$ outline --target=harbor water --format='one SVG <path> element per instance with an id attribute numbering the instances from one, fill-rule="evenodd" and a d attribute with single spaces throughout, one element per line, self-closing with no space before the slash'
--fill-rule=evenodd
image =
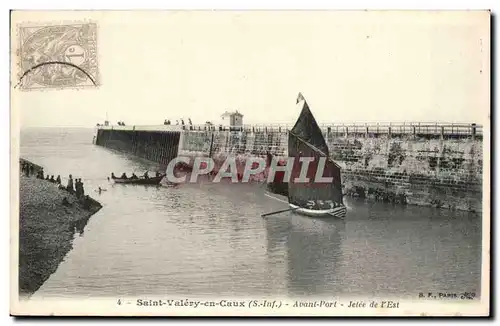
<path id="1" fill-rule="evenodd" d="M 86 193 L 103 204 L 103 208 L 91 218 L 83 233 L 75 235 L 73 247 L 56 271 L 32 298 L 119 297 L 161 296 L 208 297 L 335 297 L 340 296 L 418 298 L 419 293 L 437 292 L 452 293 L 472 292 L 480 297 L 481 255 L 481 216 L 473 213 L 412 206 L 399 206 L 346 198 L 348 209 L 346 220 L 308 218 L 289 212 L 261 218 L 261 214 L 288 208 L 285 204 L 267 197 L 263 184 L 195 184 L 172 187 L 141 186 L 113 184 L 106 179 L 112 171 L 117 175 L 155 171 L 158 165 L 125 154 L 109 150 L 92 144 L 94 129 L 71 129 L 43 128 L 23 130 L 21 134 L 21 156 L 43 166 L 47 175 L 61 175 L 64 184 L 69 174 L 82 179 Z M 100 194 L 95 191 L 98 187 L 106 189 Z"/>

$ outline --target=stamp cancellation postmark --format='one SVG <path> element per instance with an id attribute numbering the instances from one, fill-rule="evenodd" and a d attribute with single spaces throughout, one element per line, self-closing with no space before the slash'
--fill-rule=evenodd
<path id="1" fill-rule="evenodd" d="M 19 26 L 19 36 L 20 46 L 18 51 L 19 65 L 19 87 L 25 90 L 32 89 L 55 88 L 96 87 L 99 83 L 99 78 L 97 48 L 97 24 L 90 23 L 76 23 L 59 25 L 29 26 Z"/>

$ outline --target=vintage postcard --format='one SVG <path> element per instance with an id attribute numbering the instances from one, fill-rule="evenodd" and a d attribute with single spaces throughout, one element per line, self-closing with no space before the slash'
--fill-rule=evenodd
<path id="1" fill-rule="evenodd" d="M 488 316 L 490 312 L 490 11 L 11 11 L 11 315 L 208 316 Z"/>

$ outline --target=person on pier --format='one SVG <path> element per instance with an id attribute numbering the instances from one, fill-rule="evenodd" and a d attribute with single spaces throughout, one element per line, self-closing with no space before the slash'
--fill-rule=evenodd
<path id="1" fill-rule="evenodd" d="M 79 178 L 78 181 L 78 196 L 79 198 L 83 198 L 85 195 L 83 183 L 81 180 L 81 178 Z"/>
<path id="2" fill-rule="evenodd" d="M 48 181 L 50 180 L 49 174 L 48 176 L 47 174 L 45 180 Z"/>
<path id="3" fill-rule="evenodd" d="M 116 179 L 116 177 L 112 171 L 111 176 L 111 178 L 114 179 Z"/>
<path id="4" fill-rule="evenodd" d="M 76 197 L 78 198 L 82 197 L 79 195 L 81 195 L 80 190 L 80 185 L 78 177 L 76 180 L 75 178 L 75 185 L 74 183 L 75 193 Z"/>
<path id="5" fill-rule="evenodd" d="M 24 163 L 23 164 L 23 170 L 26 176 L 29 177 L 30 175 L 30 166 L 28 164 Z"/>
<path id="6" fill-rule="evenodd" d="M 82 196 L 85 196 L 84 184 L 83 183 L 80 178 L 80 184 Z"/>
<path id="7" fill-rule="evenodd" d="M 54 175 L 51 175 L 50 180 L 49 181 L 53 183 L 54 183 L 57 181 L 54 179 Z"/>
<path id="8" fill-rule="evenodd" d="M 192 125 L 192 121 L 189 117 L 188 119 L 188 124 L 191 125 Z"/>
<path id="9" fill-rule="evenodd" d="M 71 193 L 74 193 L 73 183 L 73 179 L 71 174 L 70 173 L 67 185 L 66 190 Z"/>
<path id="10" fill-rule="evenodd" d="M 181 119 L 181 124 L 184 125 L 185 125 L 184 121 L 185 120 Z"/>
<path id="11" fill-rule="evenodd" d="M 59 174 L 56 179 L 56 183 L 59 184 L 61 184 L 61 179 Z"/>
<path id="12" fill-rule="evenodd" d="M 83 205 L 84 209 L 88 210 L 89 208 L 90 210 L 91 200 L 90 202 L 90 197 L 87 195 L 83 197 L 84 199 Z"/>

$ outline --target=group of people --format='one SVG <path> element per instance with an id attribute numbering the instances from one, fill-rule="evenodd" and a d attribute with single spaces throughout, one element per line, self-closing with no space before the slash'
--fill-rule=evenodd
<path id="1" fill-rule="evenodd" d="M 21 172 L 22 172 L 27 176 L 33 175 L 34 173 L 34 165 L 26 162 L 22 162 L 21 165 Z"/>
<path id="2" fill-rule="evenodd" d="M 39 179 L 45 180 L 50 182 L 60 184 L 61 180 L 60 175 L 57 176 L 57 178 L 54 178 L 54 175 L 49 176 L 48 173 L 45 177 L 43 168 L 38 168 L 36 172 L 36 176 L 35 173 L 35 167 L 33 164 L 26 162 L 22 162 L 21 165 L 21 172 L 25 174 L 24 175 L 28 177 L 32 175 L 35 175 L 36 178 Z"/>
<path id="3" fill-rule="evenodd" d="M 168 119 L 167 118 L 164 122 L 164 125 L 171 125 L 171 121 Z M 181 125 L 185 125 L 185 123 L 183 119 L 181 117 L 180 122 L 181 120 Z M 191 125 L 192 125 L 192 122 L 190 118 L 188 118 L 188 124 Z M 176 120 L 176 125 L 179 125 L 179 120 Z"/>
<path id="4" fill-rule="evenodd" d="M 111 179 L 129 179 L 126 174 L 125 172 L 119 177 L 121 178 L 117 178 L 114 173 L 111 173 Z M 149 175 L 147 170 L 143 175 L 142 177 L 145 179 L 149 179 Z M 129 178 L 134 180 L 140 178 L 134 173 L 131 174 L 133 175 Z M 161 176 L 161 173 L 157 171 L 155 175 L 157 177 Z"/>
<path id="5" fill-rule="evenodd" d="M 122 121 L 118 121 L 117 125 L 118 124 L 120 126 L 125 126 L 125 123 Z"/>
<path id="6" fill-rule="evenodd" d="M 39 179 L 48 181 L 52 183 L 58 184 L 60 189 L 64 189 L 71 193 L 75 193 L 78 198 L 83 197 L 85 192 L 84 191 L 83 183 L 80 178 L 74 181 L 71 174 L 69 176 L 68 182 L 66 187 L 62 186 L 62 182 L 59 174 L 55 179 L 53 174 L 49 177 L 48 173 L 45 177 L 43 168 L 38 168 L 36 174 L 36 178 Z M 23 162 L 21 165 L 21 170 L 26 176 L 35 175 L 35 169 L 34 165 L 29 163 Z"/>
<path id="7" fill-rule="evenodd" d="M 40 170 L 38 173 L 37 178 L 46 180 L 47 181 L 58 184 L 61 184 L 61 179 L 59 174 L 56 179 L 54 179 L 54 175 L 51 175 L 49 179 L 49 175 L 48 175 L 44 178 L 43 174 L 43 170 Z"/>
<path id="8" fill-rule="evenodd" d="M 38 167 L 36 173 L 36 178 L 50 182 L 58 185 L 59 189 L 65 190 L 72 194 L 75 194 L 78 199 L 85 199 L 84 206 L 89 206 L 89 198 L 85 194 L 84 185 L 81 178 L 78 178 L 74 180 L 71 174 L 69 176 L 67 186 L 63 186 L 60 175 L 58 175 L 55 179 L 53 174 L 49 177 L 48 173 L 45 177 L 43 168 Z M 35 167 L 33 164 L 26 162 L 21 162 L 21 171 L 27 176 L 35 175 Z M 68 200 L 65 196 L 63 200 L 63 205 L 70 205 Z"/>
<path id="9" fill-rule="evenodd" d="M 85 194 L 83 183 L 80 178 L 77 178 L 74 182 L 71 173 L 69 176 L 68 183 L 65 189 L 69 192 L 75 194 L 77 198 L 82 198 Z"/>

